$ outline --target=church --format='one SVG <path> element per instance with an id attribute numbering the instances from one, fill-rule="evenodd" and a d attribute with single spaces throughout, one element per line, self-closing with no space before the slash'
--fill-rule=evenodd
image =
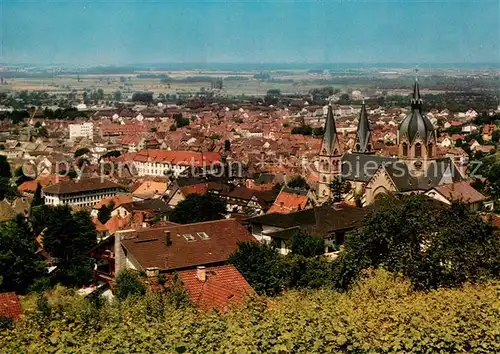
<path id="1" fill-rule="evenodd" d="M 354 202 L 357 198 L 363 206 L 373 203 L 377 194 L 390 192 L 405 194 L 420 194 L 440 185 L 452 183 L 466 179 L 450 157 L 437 157 L 437 134 L 433 125 L 423 111 L 423 103 L 420 93 L 419 82 L 416 78 L 414 85 L 410 112 L 398 126 L 397 139 L 398 155 L 393 157 L 376 155 L 374 149 L 373 138 L 369 123 L 367 110 L 364 101 L 360 114 L 353 151 L 344 152 L 337 133 L 335 119 L 331 105 L 329 105 L 324 129 L 324 135 L 319 154 L 319 172 L 318 201 L 323 202 L 332 198 L 330 184 L 335 179 L 340 179 L 349 183 L 349 192 L 345 193 L 344 198 L 345 202 Z"/>

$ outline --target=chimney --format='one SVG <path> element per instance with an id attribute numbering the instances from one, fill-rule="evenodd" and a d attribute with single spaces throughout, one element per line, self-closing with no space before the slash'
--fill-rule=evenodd
<path id="1" fill-rule="evenodd" d="M 206 270 L 205 266 L 198 266 L 197 269 L 197 273 L 196 275 L 198 280 L 202 282 L 205 282 L 206 280 Z"/>
<path id="2" fill-rule="evenodd" d="M 171 232 L 168 230 L 166 231 L 164 231 L 164 242 L 166 247 L 167 247 L 171 246 L 172 242 L 171 236 Z"/>

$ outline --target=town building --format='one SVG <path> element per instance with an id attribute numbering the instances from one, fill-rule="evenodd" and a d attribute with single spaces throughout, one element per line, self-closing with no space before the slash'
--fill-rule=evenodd
<path id="1" fill-rule="evenodd" d="M 107 179 L 101 178 L 87 178 L 85 179 L 65 181 L 50 185 L 43 189 L 43 193 L 45 204 L 54 206 L 61 205 L 67 205 L 73 207 L 89 207 L 93 206 L 105 198 L 109 198 L 125 192 L 125 188 L 122 186 Z"/>
<path id="2" fill-rule="evenodd" d="M 69 124 L 69 136 L 70 140 L 73 140 L 77 138 L 86 138 L 92 141 L 93 139 L 93 134 L 94 136 L 93 130 L 94 126 L 92 122 L 81 122 L 83 123 L 75 124 Z"/>

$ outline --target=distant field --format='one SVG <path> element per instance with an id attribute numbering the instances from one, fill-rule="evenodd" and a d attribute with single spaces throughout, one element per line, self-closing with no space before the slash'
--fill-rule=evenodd
<path id="1" fill-rule="evenodd" d="M 0 86 L 0 90 L 28 91 L 46 91 L 52 94 L 64 94 L 75 90 L 80 94 L 85 90 L 103 89 L 105 94 L 110 94 L 120 89 L 124 98 L 131 96 L 133 92 L 142 91 L 151 91 L 156 94 L 193 93 L 199 92 L 201 88 L 210 89 L 211 85 L 210 79 L 220 77 L 224 78 L 224 93 L 230 96 L 240 95 L 263 96 L 270 89 L 280 89 L 283 94 L 291 94 L 306 93 L 312 89 L 327 86 L 332 86 L 343 91 L 367 89 L 406 93 L 411 90 L 414 73 L 409 69 L 389 69 L 382 71 L 367 71 L 357 74 L 350 74 L 312 73 L 307 70 L 293 69 L 278 70 L 269 72 L 273 80 L 260 80 L 254 79 L 255 71 L 201 70 L 151 71 L 133 71 L 129 73 L 111 74 L 57 74 L 52 77 L 46 73 L 44 78 L 36 77 L 7 77 L 8 84 Z M 429 89 L 434 92 L 453 91 L 466 91 L 478 89 L 498 90 L 498 72 L 470 72 L 445 70 L 421 74 L 421 81 L 423 89 Z M 161 75 L 167 75 L 172 81 L 168 83 L 161 82 Z M 148 78 L 137 78 L 138 75 L 159 76 Z M 203 77 L 205 81 L 188 80 Z"/>

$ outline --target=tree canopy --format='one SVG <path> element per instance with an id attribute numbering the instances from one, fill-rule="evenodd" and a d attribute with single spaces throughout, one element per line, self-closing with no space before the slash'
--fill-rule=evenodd
<path id="1" fill-rule="evenodd" d="M 474 282 L 500 276 L 500 238 L 492 225 L 485 223 L 477 213 L 469 211 L 467 205 L 455 203 L 450 207 L 424 196 L 405 196 L 400 200 L 386 194 L 376 201 L 373 210 L 365 219 L 362 227 L 351 233 L 346 238 L 345 249 L 340 255 L 334 270 L 334 280 L 339 288 L 347 288 L 363 269 L 370 267 L 383 267 L 393 272 L 407 276 L 417 288 L 429 289 L 445 286 L 457 286 L 467 281 Z"/>
<path id="2" fill-rule="evenodd" d="M 226 211 L 226 203 L 221 199 L 210 193 L 202 195 L 196 194 L 191 194 L 184 200 L 177 204 L 177 205 L 172 212 L 169 219 L 174 222 L 183 224 L 215 220 L 224 218 Z"/>

